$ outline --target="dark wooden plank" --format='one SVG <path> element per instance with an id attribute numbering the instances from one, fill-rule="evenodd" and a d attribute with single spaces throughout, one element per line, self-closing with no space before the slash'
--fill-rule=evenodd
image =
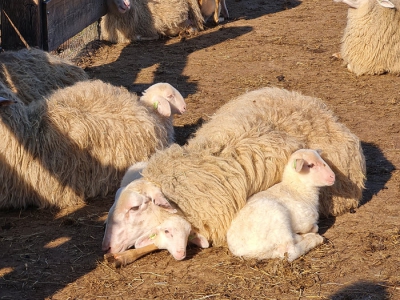
<path id="1" fill-rule="evenodd" d="M 42 38 L 41 7 L 42 1 L 38 0 L 0 0 L 1 16 L 1 45 L 3 49 L 10 50 L 24 48 L 28 45 L 32 47 L 42 47 Z"/>
<path id="2" fill-rule="evenodd" d="M 106 4 L 105 0 L 48 0 L 43 2 L 44 26 L 44 41 L 43 48 L 48 51 L 54 50 L 64 42 L 74 36 L 93 23 L 106 13 Z"/>

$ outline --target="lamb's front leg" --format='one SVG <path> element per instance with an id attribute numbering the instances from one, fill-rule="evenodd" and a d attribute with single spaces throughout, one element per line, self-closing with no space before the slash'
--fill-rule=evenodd
<path id="1" fill-rule="evenodd" d="M 295 240 L 294 244 L 289 247 L 287 253 L 288 251 L 288 261 L 291 262 L 296 259 L 308 252 L 315 247 L 323 243 L 323 237 L 320 235 L 316 233 L 306 233 L 308 234 L 300 235 L 296 234 L 295 237 L 294 241 Z"/>

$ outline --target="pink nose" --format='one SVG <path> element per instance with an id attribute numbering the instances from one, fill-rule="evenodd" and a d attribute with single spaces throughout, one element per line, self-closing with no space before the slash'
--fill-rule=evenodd
<path id="1" fill-rule="evenodd" d="M 186 251 L 182 250 L 177 250 L 174 255 L 174 258 L 177 260 L 183 260 L 186 256 Z"/>

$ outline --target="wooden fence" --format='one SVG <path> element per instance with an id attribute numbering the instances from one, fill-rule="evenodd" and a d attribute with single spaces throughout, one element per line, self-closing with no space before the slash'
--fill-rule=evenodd
<path id="1" fill-rule="evenodd" d="M 49 51 L 55 50 L 66 41 L 81 32 L 86 28 L 100 19 L 106 12 L 106 5 L 105 0 L 0 0 L 1 22 L 1 47 L 6 50 L 17 49 L 27 47 L 38 47 L 44 50 Z M 91 26 L 92 30 L 96 30 L 95 26 Z"/>

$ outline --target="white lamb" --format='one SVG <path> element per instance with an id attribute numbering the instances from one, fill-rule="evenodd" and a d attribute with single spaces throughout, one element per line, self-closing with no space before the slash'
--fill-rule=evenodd
<path id="1" fill-rule="evenodd" d="M 238 212 L 227 233 L 227 241 L 229 249 L 234 255 L 249 258 L 263 259 L 272 258 L 284 258 L 286 253 L 289 263 L 323 242 L 323 238 L 318 233 L 318 218 L 319 188 L 323 186 L 332 186 L 335 181 L 335 175 L 328 165 L 320 156 L 318 151 L 307 149 L 300 149 L 292 154 L 283 172 L 282 182 L 277 184 L 266 190 L 258 193 L 249 198 L 248 203 Z"/>
<path id="2" fill-rule="evenodd" d="M 400 0 L 334 0 L 337 2 L 344 2 L 350 6 L 348 11 L 347 24 L 343 35 L 340 55 L 350 71 L 358 75 L 368 74 L 370 75 L 387 73 L 400 74 L 400 32 L 399 28 L 400 20 Z"/>

